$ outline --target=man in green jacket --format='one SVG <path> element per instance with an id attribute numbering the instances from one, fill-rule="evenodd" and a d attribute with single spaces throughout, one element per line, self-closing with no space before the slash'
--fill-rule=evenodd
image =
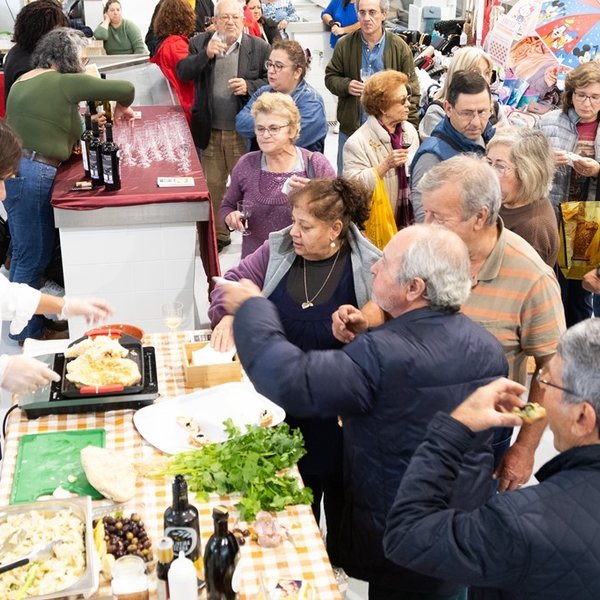
<path id="1" fill-rule="evenodd" d="M 335 48 L 332 58 L 326 68 L 325 81 L 326 86 L 338 99 L 337 116 L 340 126 L 338 149 L 338 173 L 343 174 L 343 147 L 348 137 L 354 133 L 367 118 L 361 107 L 360 100 L 364 85 L 364 80 L 376 72 L 386 69 L 392 69 L 406 73 L 412 93 L 409 119 L 416 127 L 418 123 L 418 109 L 420 97 L 419 85 L 410 48 L 398 35 L 384 30 L 384 24 L 389 8 L 389 0 L 356 0 L 356 8 L 361 29 L 341 38 Z"/>

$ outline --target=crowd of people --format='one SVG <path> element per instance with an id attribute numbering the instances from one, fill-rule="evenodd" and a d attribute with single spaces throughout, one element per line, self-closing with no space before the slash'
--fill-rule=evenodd
<path id="1" fill-rule="evenodd" d="M 600 493 L 600 326 L 593 318 L 593 294 L 600 295 L 600 273 L 593 263 L 583 281 L 566 278 L 559 267 L 561 202 L 600 199 L 600 62 L 588 62 L 567 73 L 561 103 L 537 120 L 534 128 L 513 127 L 490 87 L 495 63 L 481 48 L 462 47 L 455 53 L 434 100 L 424 105 L 411 49 L 399 35 L 384 29 L 390 0 L 332 0 L 321 14 L 333 49 L 323 83 L 337 97 L 338 143 L 335 167 L 323 154 L 328 126 L 322 97 L 306 80 L 310 54 L 286 34 L 287 24 L 299 19 L 291 0 L 159 0 L 145 44 L 180 98 L 205 175 L 216 217 L 219 252 L 229 245 L 234 229 L 244 233 L 241 261 L 211 293 L 212 347 L 223 352 L 235 346 L 245 370 L 258 391 L 286 409 L 288 423 L 302 431 L 308 452 L 298 465 L 304 481 L 314 490 L 314 517 L 326 521 L 326 546 L 332 564 L 369 583 L 370 600 L 420 600 L 600 598 L 600 550 L 595 503 Z M 85 37 L 66 26 L 54 0 L 37 0 L 18 14 L 14 48 L 8 55 L 7 125 L 0 126 L 1 165 L 11 237 L 10 285 L 27 284 L 27 307 L 16 340 L 43 335 L 45 305 L 30 288 L 40 288 L 56 237 L 49 197 L 58 166 L 69 157 L 82 128 L 77 102 L 101 97 L 117 101 L 114 119 L 129 119 L 135 90 L 128 81 L 103 81 L 84 74 Z M 122 17 L 120 0 L 107 0 L 104 21 L 94 32 L 110 53 L 146 52 L 138 27 Z M 381 249 L 365 236 L 373 195 L 381 181 L 397 234 Z M 540 485 L 529 487 L 535 452 L 548 421 L 560 454 L 537 473 Z M 111 310 L 99 300 L 52 305 L 58 312 L 91 316 Z M 510 409 L 523 405 L 523 395 L 546 407 L 547 419 L 525 424 Z M 3 318 L 13 312 L 2 299 Z"/>

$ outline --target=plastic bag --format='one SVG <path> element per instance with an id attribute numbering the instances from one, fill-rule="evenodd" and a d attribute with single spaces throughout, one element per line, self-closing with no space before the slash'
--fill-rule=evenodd
<path id="1" fill-rule="evenodd" d="M 600 263 L 600 201 L 572 201 L 560 203 L 560 210 L 559 229 L 560 247 L 558 257 L 558 264 L 564 276 L 568 279 L 582 279 L 585 274 Z"/>
<path id="2" fill-rule="evenodd" d="M 365 234 L 375 246 L 382 250 L 389 241 L 398 231 L 390 202 L 383 182 L 379 174 L 374 169 L 377 181 L 371 199 L 371 208 L 369 218 L 365 224 Z"/>

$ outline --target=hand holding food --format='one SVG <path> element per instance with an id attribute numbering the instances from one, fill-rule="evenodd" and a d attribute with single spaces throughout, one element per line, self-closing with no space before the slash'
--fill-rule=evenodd
<path id="1" fill-rule="evenodd" d="M 34 391 L 41 387 L 45 386 L 54 381 L 60 381 L 60 376 L 45 364 L 34 358 L 21 355 L 15 355 L 7 358 L 7 363 L 0 380 L 0 387 L 12 393 L 25 393 Z"/>
<path id="2" fill-rule="evenodd" d="M 478 388 L 452 412 L 451 416 L 474 432 L 482 431 L 494 427 L 511 427 L 521 425 L 521 418 L 512 412 L 513 407 L 520 408 L 523 404 L 520 395 L 527 391 L 525 387 L 506 378 L 499 378 L 484 386 Z"/>
<path id="3" fill-rule="evenodd" d="M 234 315 L 243 303 L 247 300 L 253 297 L 259 297 L 262 295 L 259 287 L 251 281 L 247 279 L 243 279 L 234 284 L 234 282 L 222 285 L 223 292 L 223 303 L 228 313 Z"/>
<path id="4" fill-rule="evenodd" d="M 546 413 L 545 408 L 535 402 L 525 404 L 522 408 L 514 407 L 513 406 L 512 413 L 520 417 L 524 423 L 529 424 L 533 423 L 545 417 Z"/>
<path id="5" fill-rule="evenodd" d="M 112 309 L 106 301 L 96 298 L 72 298 L 64 296 L 64 304 L 60 316 L 61 319 L 68 319 L 77 316 L 81 316 L 85 318 L 87 323 L 92 324 L 96 324 L 107 319 L 112 313 Z"/>

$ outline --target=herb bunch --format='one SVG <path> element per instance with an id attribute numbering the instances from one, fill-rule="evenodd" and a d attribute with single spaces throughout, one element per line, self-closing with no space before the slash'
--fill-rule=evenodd
<path id="1" fill-rule="evenodd" d="M 285 422 L 273 427 L 261 427 L 257 425 L 247 425 L 244 434 L 234 425 L 232 419 L 226 419 L 224 426 L 229 439 L 221 444 L 211 444 L 197 450 L 183 452 L 171 457 L 163 474 L 181 474 L 185 476 L 190 490 L 194 491 L 200 500 L 206 500 L 210 491 L 223 495 L 238 491 L 242 497 L 237 507 L 243 520 L 251 522 L 260 510 L 279 511 L 290 505 L 312 503 L 312 491 L 308 488 L 300 488 L 298 477 L 279 472 L 294 466 L 305 453 L 303 436 L 298 429 L 291 431 Z"/>

